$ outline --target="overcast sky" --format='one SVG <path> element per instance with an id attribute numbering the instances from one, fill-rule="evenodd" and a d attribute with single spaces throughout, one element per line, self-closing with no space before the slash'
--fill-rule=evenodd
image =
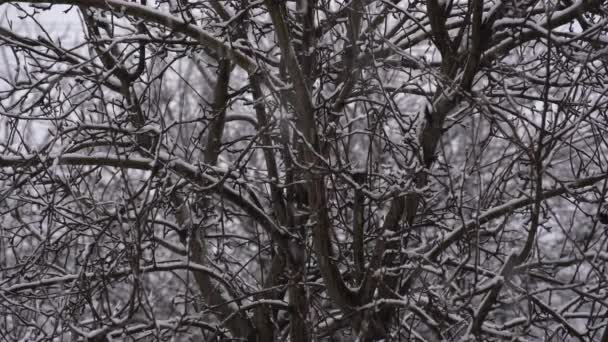
<path id="1" fill-rule="evenodd" d="M 24 11 L 30 14 L 37 13 L 35 17 L 39 22 L 55 40 L 59 38 L 63 46 L 70 46 L 82 40 L 82 32 L 80 20 L 75 8 L 70 9 L 70 7 L 57 5 L 48 10 L 44 10 L 32 6 L 28 4 L 18 4 L 23 11 L 19 10 L 16 6 L 5 3 L 0 6 L 0 26 L 7 28 L 11 27 L 13 32 L 34 38 L 43 33 L 35 21 L 24 15 Z M 15 62 L 13 54 L 7 48 L 0 46 L 0 66 L 0 76 L 5 77 L 9 75 L 9 68 L 14 67 Z M 69 10 L 66 15 L 65 10 Z"/>
<path id="2" fill-rule="evenodd" d="M 50 10 L 43 10 L 32 6 L 28 4 L 20 4 L 21 8 L 28 13 L 36 13 L 37 20 L 52 34 L 56 34 L 62 36 L 72 34 L 81 35 L 80 24 L 80 20 L 75 8 L 70 9 L 68 6 L 54 5 Z M 8 4 L 2 4 L 0 7 L 0 25 L 4 27 L 8 27 L 10 22 L 14 30 L 22 34 L 34 35 L 40 32 L 37 26 L 31 18 L 23 18 L 23 11 L 18 10 L 14 5 Z M 67 14 L 63 11 L 69 10 Z"/>

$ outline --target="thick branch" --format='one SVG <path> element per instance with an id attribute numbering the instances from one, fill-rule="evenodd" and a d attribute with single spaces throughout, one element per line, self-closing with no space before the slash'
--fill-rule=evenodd
<path id="1" fill-rule="evenodd" d="M 204 30 L 193 24 L 189 24 L 180 18 L 162 12 L 153 8 L 133 2 L 118 0 L 63 0 L 59 1 L 53 1 L 53 4 L 62 4 L 97 8 L 133 16 L 144 20 L 148 22 L 161 25 L 173 30 L 175 32 L 184 34 L 196 40 L 206 47 L 214 51 L 220 56 L 227 57 L 244 69 L 250 72 L 254 72 L 257 68 L 257 64 L 247 56 L 231 47 Z M 50 2 L 47 0 L 18 0 L 13 2 L 42 4 Z M 8 1 L 1 1 L 0 3 L 5 3 Z"/>
<path id="2" fill-rule="evenodd" d="M 119 278 L 129 275 L 132 271 L 129 269 L 121 269 L 108 274 L 101 274 L 98 272 L 88 272 L 81 274 L 75 274 L 53 277 L 31 282 L 21 283 L 5 287 L 1 287 L 0 291 L 15 294 L 27 290 L 35 290 L 42 287 L 46 288 L 52 286 L 66 284 L 86 278 L 89 281 L 104 278 Z M 178 262 L 159 263 L 152 266 L 145 266 L 140 269 L 140 273 L 146 273 L 181 270 L 188 270 L 194 272 L 200 272 L 204 273 L 225 286 L 230 287 L 230 280 L 224 278 L 223 276 L 212 269 L 192 262 L 176 261 Z"/>
<path id="3" fill-rule="evenodd" d="M 287 238 L 289 234 L 286 230 L 276 224 L 262 209 L 257 206 L 239 191 L 232 188 L 225 184 L 222 184 L 221 180 L 206 173 L 200 172 L 198 168 L 166 153 L 159 153 L 158 159 L 120 156 L 108 154 L 98 154 L 88 155 L 72 153 L 68 154 L 48 155 L 0 156 L 0 167 L 21 167 L 32 166 L 44 163 L 49 166 L 53 165 L 108 166 L 120 168 L 127 168 L 145 170 L 152 170 L 159 163 L 170 171 L 174 172 L 193 184 L 203 187 L 207 184 L 213 184 L 208 187 L 218 187 L 217 192 L 229 201 L 233 203 L 259 223 L 279 244 L 287 250 Z M 220 173 L 221 169 L 213 168 L 215 173 Z"/>

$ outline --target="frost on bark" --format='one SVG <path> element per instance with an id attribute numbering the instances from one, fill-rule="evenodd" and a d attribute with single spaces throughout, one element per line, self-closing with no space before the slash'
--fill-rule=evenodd
<path id="1" fill-rule="evenodd" d="M 0 24 L 0 51 L 5 67 L 0 75 L 0 336 L 9 341 L 286 341 L 470 341 L 602 341 L 607 338 L 605 293 L 607 166 L 606 81 L 607 7 L 602 1 L 278 0 L 180 1 L 66 0 L 1 2 L 5 20 Z M 70 23 L 68 32 L 58 29 L 58 23 Z"/>

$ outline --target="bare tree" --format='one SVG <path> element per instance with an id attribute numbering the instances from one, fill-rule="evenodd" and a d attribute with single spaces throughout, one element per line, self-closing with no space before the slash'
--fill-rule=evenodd
<path id="1" fill-rule="evenodd" d="M 425 0 L 157 0 L 71 0 L 47 1 L 1 1 L 9 16 L 0 33 L 4 61 L 9 64 L 0 84 L 0 341 L 187 341 L 191 340 L 302 341 L 494 341 L 608 341 L 607 237 L 600 212 L 608 187 L 607 151 L 608 5 L 598 0 Z M 40 16 L 75 22 L 69 40 L 55 33 Z M 25 24 L 36 28 L 36 36 L 17 28 Z"/>

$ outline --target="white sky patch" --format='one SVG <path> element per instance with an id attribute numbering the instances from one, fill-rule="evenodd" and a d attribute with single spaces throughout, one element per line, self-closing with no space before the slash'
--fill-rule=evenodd
<path id="1" fill-rule="evenodd" d="M 45 29 L 50 34 L 57 35 L 69 40 L 70 38 L 82 37 L 82 30 L 80 18 L 76 8 L 72 6 L 56 5 L 46 11 L 26 4 L 20 4 L 21 10 L 12 5 L 5 4 L 0 6 L 0 25 L 3 27 L 9 27 L 10 22 L 14 32 L 27 35 L 34 38 L 38 35 L 44 33 L 36 23 L 30 18 L 24 16 L 25 13 L 34 14 L 36 19 Z"/>

